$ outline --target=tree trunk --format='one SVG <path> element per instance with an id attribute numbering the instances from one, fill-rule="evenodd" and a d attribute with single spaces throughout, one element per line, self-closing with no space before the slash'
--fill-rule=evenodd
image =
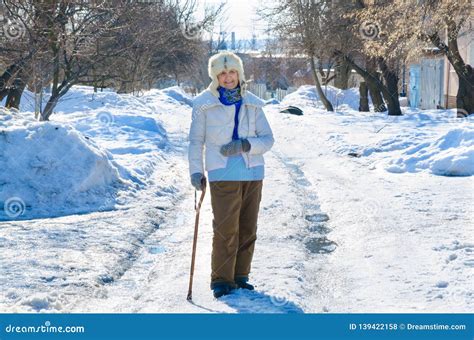
<path id="1" fill-rule="evenodd" d="M 466 67 L 468 71 L 467 74 L 459 76 L 459 86 L 456 99 L 457 113 L 457 117 L 462 118 L 474 113 L 474 72 L 471 66 L 467 65 Z"/>
<path id="2" fill-rule="evenodd" d="M 361 82 L 359 86 L 360 99 L 359 104 L 359 111 L 362 112 L 370 112 L 369 106 L 368 95 L 368 88 L 365 82 Z"/>
<path id="3" fill-rule="evenodd" d="M 383 58 L 379 58 L 378 61 L 379 67 L 382 72 L 382 75 L 385 81 L 387 91 L 382 91 L 382 94 L 386 103 L 388 107 L 388 115 L 392 115 L 397 116 L 402 114 L 400 107 L 399 99 L 398 80 L 398 76 L 397 72 L 388 67 L 387 62 Z"/>
<path id="4" fill-rule="evenodd" d="M 59 96 L 55 95 L 52 95 L 48 101 L 43 111 L 40 116 L 40 121 L 49 121 L 49 117 L 52 115 L 53 111 L 59 100 Z"/>
<path id="5" fill-rule="evenodd" d="M 26 86 L 26 82 L 25 82 L 21 79 L 17 78 L 15 80 L 13 88 L 10 89 L 7 98 L 5 106 L 7 108 L 12 108 L 19 109 L 20 101 L 21 101 L 21 97 Z"/>
<path id="6" fill-rule="evenodd" d="M 10 94 L 11 88 L 8 87 L 13 78 L 14 83 L 18 79 L 24 78 L 30 75 L 25 70 L 26 65 L 28 64 L 36 53 L 37 49 L 36 48 L 29 51 L 28 55 L 18 60 L 10 65 L 4 72 L 0 77 L 0 101 Z M 14 103 L 17 100 L 13 100 L 13 96 L 15 99 L 18 93 L 12 93 L 10 102 Z M 19 107 L 19 102 L 15 105 Z M 20 72 L 23 75 L 19 75 Z M 21 98 L 21 92 L 20 95 Z"/>
<path id="7" fill-rule="evenodd" d="M 373 82 L 367 82 L 367 83 L 369 90 L 370 95 L 374 109 L 374 112 L 383 112 L 387 111 L 386 105 L 385 104 L 380 90 L 377 85 Z"/>
<path id="8" fill-rule="evenodd" d="M 313 57 L 310 57 L 310 63 L 317 92 L 320 100 L 321 100 L 327 111 L 334 111 L 334 109 L 331 103 L 327 98 L 324 93 L 321 87 L 320 81 L 319 81 L 315 64 L 314 59 Z"/>
<path id="9" fill-rule="evenodd" d="M 5 107 L 19 109 L 21 97 L 32 73 L 24 66 L 16 72 L 12 85 L 8 91 L 8 95 L 6 100 Z"/>
<path id="10" fill-rule="evenodd" d="M 366 70 L 370 76 L 365 76 L 364 79 L 368 86 L 374 109 L 374 112 L 383 112 L 387 111 L 379 86 L 380 80 L 379 76 L 377 72 L 377 67 L 374 58 L 366 58 Z M 376 78 L 377 82 L 373 80 Z"/>
<path id="11" fill-rule="evenodd" d="M 349 85 L 349 79 L 352 70 L 348 62 L 343 60 L 340 60 L 336 61 L 335 69 L 335 73 L 334 86 L 340 89 L 348 89 Z"/>
<path id="12" fill-rule="evenodd" d="M 71 79 L 68 83 L 65 79 L 58 88 L 53 88 L 51 96 L 48 101 L 43 111 L 40 116 L 40 121 L 48 121 L 60 99 L 67 93 L 72 86 L 76 83 L 77 79 Z"/>
<path id="13" fill-rule="evenodd" d="M 8 85 L 10 83 L 12 78 L 15 77 L 19 70 L 19 68 L 18 64 L 13 64 L 8 67 L 0 77 L 0 101 L 4 99 L 5 97 L 9 95 L 10 91 L 11 91 Z"/>

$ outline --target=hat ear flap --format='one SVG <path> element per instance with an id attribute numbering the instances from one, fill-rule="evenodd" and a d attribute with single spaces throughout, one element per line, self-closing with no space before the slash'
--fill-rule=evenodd
<path id="1" fill-rule="evenodd" d="M 245 95 L 245 94 L 247 90 L 247 82 L 245 80 L 241 80 L 239 79 L 240 86 L 241 90 L 239 91 L 241 91 L 241 95 Z"/>
<path id="2" fill-rule="evenodd" d="M 208 87 L 208 88 L 214 96 L 219 97 L 219 93 L 218 93 L 217 89 L 219 85 L 219 83 L 217 79 L 217 77 L 214 77 Z"/>

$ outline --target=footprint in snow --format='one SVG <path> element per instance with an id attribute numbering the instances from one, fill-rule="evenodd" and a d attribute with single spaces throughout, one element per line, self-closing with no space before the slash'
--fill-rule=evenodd
<path id="1" fill-rule="evenodd" d="M 336 250 L 337 246 L 335 242 L 330 240 L 324 236 L 320 237 L 312 237 L 306 240 L 305 245 L 310 252 L 314 254 L 327 254 L 331 253 Z"/>

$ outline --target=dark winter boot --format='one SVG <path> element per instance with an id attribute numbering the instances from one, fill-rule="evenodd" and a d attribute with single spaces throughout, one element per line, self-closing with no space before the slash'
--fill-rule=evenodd
<path id="1" fill-rule="evenodd" d="M 253 290 L 254 290 L 254 286 L 248 283 L 248 277 L 238 277 L 234 280 L 237 286 L 242 289 Z"/>
<path id="2" fill-rule="evenodd" d="M 218 298 L 222 296 L 230 294 L 232 290 L 236 288 L 236 286 L 226 282 L 217 282 L 219 283 L 215 283 L 211 284 L 211 289 L 213 290 L 213 294 L 215 298 Z"/>

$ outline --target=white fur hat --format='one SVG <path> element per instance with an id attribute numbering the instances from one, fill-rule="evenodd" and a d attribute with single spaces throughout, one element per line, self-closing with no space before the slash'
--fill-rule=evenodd
<path id="1" fill-rule="evenodd" d="M 216 97 L 219 97 L 219 94 L 217 90 L 219 84 L 217 76 L 224 70 L 234 69 L 238 72 L 241 91 L 242 96 L 245 92 L 245 77 L 244 72 L 243 63 L 240 57 L 233 53 L 228 51 L 224 51 L 214 55 L 210 57 L 208 65 L 208 72 L 209 76 L 212 80 L 208 88 Z"/>

